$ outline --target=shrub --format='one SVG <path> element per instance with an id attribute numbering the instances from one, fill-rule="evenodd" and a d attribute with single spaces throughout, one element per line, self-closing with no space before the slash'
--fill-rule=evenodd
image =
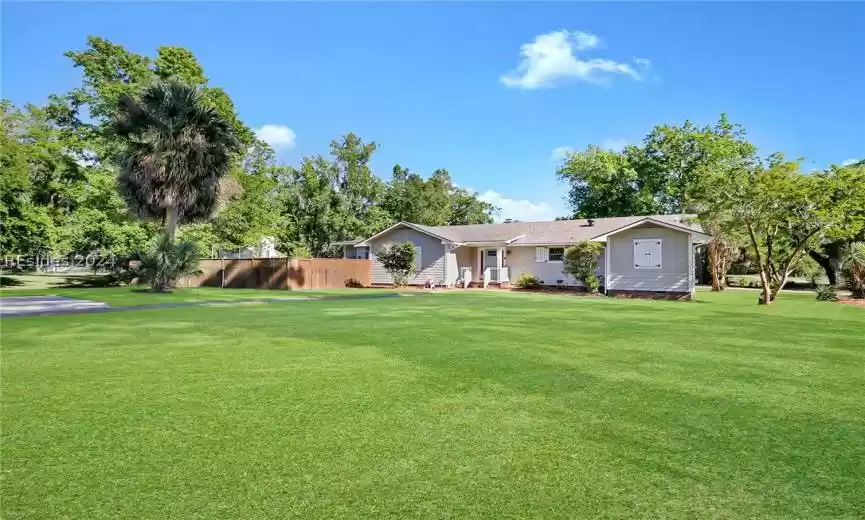
<path id="1" fill-rule="evenodd" d="M 518 288 L 525 289 L 535 289 L 540 288 L 542 284 L 540 280 L 532 274 L 528 273 L 521 273 L 514 282 L 513 285 Z"/>
<path id="2" fill-rule="evenodd" d="M 135 275 L 141 283 L 149 283 L 154 291 L 163 292 L 170 288 L 173 288 L 181 277 L 202 274 L 198 267 L 199 261 L 195 243 L 185 241 L 175 242 L 165 233 L 156 238 L 147 250 L 137 253 L 137 267 L 135 267 Z"/>
<path id="3" fill-rule="evenodd" d="M 593 293 L 597 293 L 601 283 L 595 273 L 598 268 L 598 257 L 603 251 L 603 246 L 600 242 L 585 241 L 567 248 L 564 254 L 564 271 L 583 283 L 588 290 Z"/>
<path id="4" fill-rule="evenodd" d="M 838 301 L 838 296 L 836 288 L 834 285 L 819 285 L 816 291 L 816 300 L 821 301 Z"/>
<path id="5" fill-rule="evenodd" d="M 600 281 L 596 274 L 592 272 L 585 277 L 582 281 L 586 287 L 589 292 L 594 293 L 598 293 L 600 286 Z"/>
<path id="6" fill-rule="evenodd" d="M 852 298 L 865 298 L 865 242 L 856 242 L 849 245 L 844 252 L 842 259 L 841 273 L 845 281 L 845 287 L 851 291 Z"/>
<path id="7" fill-rule="evenodd" d="M 362 288 L 364 287 L 362 283 L 358 280 L 355 278 L 349 278 L 345 280 L 345 287 L 350 288 Z"/>
<path id="8" fill-rule="evenodd" d="M 403 286 L 407 285 L 409 278 L 415 273 L 416 251 L 415 245 L 409 242 L 382 247 L 376 254 L 378 260 L 384 268 L 391 276 L 396 286 Z"/>

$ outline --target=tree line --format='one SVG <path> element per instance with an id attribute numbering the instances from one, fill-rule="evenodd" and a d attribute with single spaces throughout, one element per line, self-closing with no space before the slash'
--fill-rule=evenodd
<path id="1" fill-rule="evenodd" d="M 778 153 L 760 158 L 757 148 L 747 140 L 745 129 L 722 116 L 715 124 L 703 126 L 687 121 L 681 125 L 658 125 L 639 144 L 627 146 L 621 151 L 612 151 L 593 146 L 567 156 L 557 170 L 557 175 L 569 188 L 567 199 L 575 218 L 662 214 L 691 214 L 713 238 L 706 251 L 714 290 L 723 290 L 723 280 L 731 264 L 743 253 L 749 256 L 763 288 L 762 302 L 770 303 L 785 285 L 794 271 L 805 269 L 810 262 L 823 269 L 831 285 L 835 285 L 845 257 L 849 258 L 847 280 L 859 280 L 865 237 L 865 160 L 815 171 L 803 171 L 802 159 L 790 160 Z M 852 287 L 854 294 L 861 294 L 862 287 Z"/>
<path id="2" fill-rule="evenodd" d="M 125 255 L 144 246 L 166 228 L 183 240 L 195 242 L 203 253 L 257 246 L 264 237 L 275 237 L 277 249 L 285 254 L 326 256 L 338 253 L 334 241 L 370 235 L 401 219 L 429 225 L 490 223 L 498 209 L 453 184 L 447 171 L 440 168 L 427 177 L 396 165 L 388 182 L 375 175 L 368 164 L 378 145 L 350 132 L 331 142 L 328 154 L 304 157 L 298 165 L 277 164 L 274 151 L 241 120 L 227 91 L 211 85 L 200 63 L 188 49 L 166 45 L 157 49 L 155 57 L 141 55 L 100 37 L 89 37 L 85 50 L 70 50 L 64 54 L 82 73 L 82 83 L 67 93 L 50 95 L 46 104 L 17 107 L 7 100 L 0 101 L 0 217 L 3 229 L 0 248 L 3 255 Z M 203 172 L 197 179 L 196 198 L 183 202 L 184 186 L 191 178 L 176 179 L 172 189 L 148 190 L 147 176 L 160 177 L 166 170 L 143 171 L 141 157 L 160 157 L 154 133 L 174 118 L 181 103 L 172 104 L 156 97 L 170 95 L 169 88 L 152 89 L 157 84 L 190 87 L 174 93 L 194 96 L 213 116 L 211 123 L 199 125 L 208 138 L 226 141 L 210 149 L 212 157 L 225 152 L 224 171 Z M 178 199 L 162 207 L 167 196 Z"/>

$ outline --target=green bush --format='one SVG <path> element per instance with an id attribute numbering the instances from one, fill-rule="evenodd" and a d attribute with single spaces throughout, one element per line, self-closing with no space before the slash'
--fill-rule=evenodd
<path id="1" fill-rule="evenodd" d="M 384 268 L 391 276 L 396 286 L 406 286 L 411 276 L 416 270 L 416 249 L 413 243 L 406 242 L 401 244 L 396 244 L 389 247 L 385 246 L 376 253 L 377 258 Z"/>
<path id="2" fill-rule="evenodd" d="M 595 273 L 598 268 L 598 260 L 599 256 L 603 251 L 603 246 L 600 242 L 585 241 L 567 248 L 564 253 L 564 271 L 583 283 L 588 290 L 593 293 L 597 293 L 600 286 L 600 283 Z"/>
<path id="3" fill-rule="evenodd" d="M 835 285 L 819 285 L 816 291 L 816 300 L 821 301 L 836 301 L 839 299 Z"/>
<path id="4" fill-rule="evenodd" d="M 535 289 L 540 288 L 542 284 L 540 280 L 532 274 L 528 273 L 521 273 L 514 282 L 513 285 L 518 288 L 525 289 Z"/>
<path id="5" fill-rule="evenodd" d="M 582 280 L 588 291 L 592 293 L 598 293 L 600 286 L 600 281 L 595 273 L 588 273 Z"/>
<path id="6" fill-rule="evenodd" d="M 193 276 L 202 273 L 198 268 L 199 260 L 195 244 L 191 242 L 175 242 L 166 234 L 162 234 L 154 240 L 149 249 L 136 254 L 137 265 L 133 273 L 140 283 L 149 283 L 154 291 L 163 292 L 176 286 L 177 281 L 184 276 Z"/>

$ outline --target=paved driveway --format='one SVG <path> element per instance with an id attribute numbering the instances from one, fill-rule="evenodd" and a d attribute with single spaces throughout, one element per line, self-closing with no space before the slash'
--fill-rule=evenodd
<path id="1" fill-rule="evenodd" d="M 83 311 L 110 308 L 106 303 L 55 296 L 26 296 L 24 297 L 6 297 L 0 298 L 0 317 L 34 315 L 61 313 L 77 311 Z"/>

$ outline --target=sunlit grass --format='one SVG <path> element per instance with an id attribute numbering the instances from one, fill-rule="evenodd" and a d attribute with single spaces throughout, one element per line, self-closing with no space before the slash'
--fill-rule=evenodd
<path id="1" fill-rule="evenodd" d="M 757 307 L 753 293 L 731 291 L 721 295 L 700 293 L 701 302 L 691 303 L 538 295 L 453 292 L 417 297 L 135 311 L 108 314 L 4 319 L 2 323 L 2 518 L 610 518 L 858 518 L 865 509 L 865 340 L 865 310 L 786 294 L 772 307 Z"/>

